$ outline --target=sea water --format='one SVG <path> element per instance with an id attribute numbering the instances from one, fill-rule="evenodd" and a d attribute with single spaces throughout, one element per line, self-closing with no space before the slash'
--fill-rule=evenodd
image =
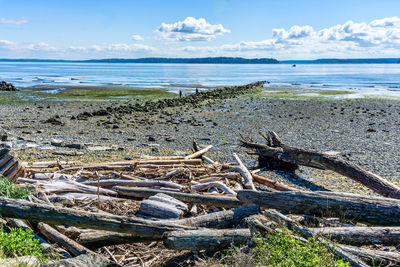
<path id="1" fill-rule="evenodd" d="M 121 64 L 99 63 L 25 63 L 0 62 L 0 80 L 11 82 L 19 88 L 29 88 L 33 86 L 44 88 L 48 85 L 59 85 L 60 89 L 64 85 L 106 85 L 117 86 L 122 85 L 149 88 L 164 88 L 172 92 L 178 92 L 183 89 L 208 88 L 229 85 L 240 85 L 262 80 L 268 81 L 267 87 L 283 87 L 322 90 L 342 90 L 353 91 L 359 94 L 372 94 L 386 96 L 400 96 L 400 64 L 297 64 L 296 68 L 289 64 L 133 64 L 125 63 Z"/>

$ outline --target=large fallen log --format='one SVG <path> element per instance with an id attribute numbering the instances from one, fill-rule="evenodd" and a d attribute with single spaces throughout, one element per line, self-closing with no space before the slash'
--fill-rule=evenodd
<path id="1" fill-rule="evenodd" d="M 400 242 L 400 227 L 323 227 L 321 228 L 308 228 L 312 233 L 325 236 L 335 241 L 340 243 L 359 246 L 365 245 L 382 244 L 380 245 L 397 246 Z"/>
<path id="2" fill-rule="evenodd" d="M 318 192 L 258 192 L 250 190 L 242 190 L 238 192 L 237 198 L 241 201 L 256 204 L 266 208 L 273 208 L 287 213 L 298 214 L 304 214 L 328 217 L 339 217 L 372 224 L 393 226 L 400 225 L 400 200 L 388 198 L 368 196 L 344 193 Z"/>
<path id="3" fill-rule="evenodd" d="M 210 195 L 203 195 L 187 193 L 177 192 L 165 190 L 152 189 L 140 188 L 134 188 L 126 187 L 116 186 L 111 188 L 122 196 L 128 196 L 138 198 L 147 198 L 154 195 L 158 193 L 163 193 L 170 196 L 175 198 L 183 202 L 190 203 L 202 204 L 210 206 L 230 208 L 234 208 L 248 205 L 232 197 L 226 197 Z"/>
<path id="4" fill-rule="evenodd" d="M 243 146 L 255 150 L 257 154 L 277 159 L 285 162 L 323 169 L 331 170 L 348 177 L 362 184 L 376 192 L 386 197 L 388 197 L 400 199 L 400 187 L 399 187 L 377 175 L 363 169 L 359 166 L 348 161 L 325 154 L 308 150 L 291 147 L 284 144 L 274 132 L 269 132 L 269 135 L 273 142 L 276 146 L 265 145 L 242 140 L 241 141 Z"/>
<path id="5" fill-rule="evenodd" d="M 194 251 L 205 250 L 220 250 L 232 246 L 239 245 L 243 245 L 250 241 L 252 236 L 249 229 L 234 229 L 212 230 L 212 232 L 208 229 L 204 230 L 173 231 L 164 234 L 163 238 L 163 242 L 166 248 L 170 249 L 179 250 L 190 250 Z"/>
<path id="6" fill-rule="evenodd" d="M 223 211 L 178 220 L 173 222 L 177 225 L 181 225 L 193 227 L 199 227 L 221 229 L 236 227 L 244 219 L 249 216 L 254 215 L 259 213 L 259 206 L 253 205 L 254 206 L 249 206 Z M 104 231 L 98 231 L 95 230 L 91 231 L 86 231 L 79 234 L 78 242 L 85 246 L 93 249 L 105 246 L 129 243 L 148 243 L 160 240 L 160 238 L 154 237 L 139 237 L 135 235 Z"/>
<path id="7" fill-rule="evenodd" d="M 24 200 L 18 200 L 0 197 L 0 214 L 4 217 L 26 219 L 33 221 L 57 225 L 68 225 L 96 229 L 135 234 L 139 236 L 160 236 L 167 231 L 195 229 L 193 227 L 183 226 L 168 222 L 147 220 L 141 218 L 102 214 L 76 210 L 68 208 L 57 207 L 52 205 L 32 203 Z"/>

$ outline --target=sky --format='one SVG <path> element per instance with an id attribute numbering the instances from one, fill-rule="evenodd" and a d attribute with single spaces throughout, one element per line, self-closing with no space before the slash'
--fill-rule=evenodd
<path id="1" fill-rule="evenodd" d="M 85 0 L 0 0 L 0 58 L 76 59 L 111 58 L 168 57 L 190 57 L 225 56 L 255 58 L 275 58 L 279 60 L 296 59 L 400 57 L 400 0 L 394 0 L 304 0 L 300 1 L 288 0 L 200 0 L 140 0 Z"/>

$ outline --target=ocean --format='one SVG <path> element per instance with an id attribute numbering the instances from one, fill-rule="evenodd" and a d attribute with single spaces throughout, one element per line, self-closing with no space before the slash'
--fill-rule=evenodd
<path id="1" fill-rule="evenodd" d="M 299 64 L 295 67 L 289 64 L 272 64 L 268 65 L 258 64 L 132 64 L 88 63 L 20 63 L 0 62 L 0 79 L 9 82 L 22 89 L 34 86 L 44 88 L 48 85 L 59 85 L 61 89 L 63 85 L 109 85 L 116 86 L 120 85 L 150 88 L 163 88 L 172 92 L 177 92 L 181 90 L 190 90 L 229 85 L 240 85 L 262 80 L 270 82 L 265 87 L 301 88 L 305 90 L 344 90 L 353 91 L 359 94 L 368 94 L 400 97 L 400 64 Z"/>

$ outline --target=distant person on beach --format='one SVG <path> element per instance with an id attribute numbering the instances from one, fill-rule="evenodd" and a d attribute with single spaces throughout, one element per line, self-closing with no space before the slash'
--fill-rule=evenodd
<path id="1" fill-rule="evenodd" d="M 195 93 L 198 94 L 199 92 L 198 88 L 196 88 Z"/>
<path id="2" fill-rule="evenodd" d="M 182 91 L 180 89 L 179 94 L 180 99 L 182 96 Z"/>

